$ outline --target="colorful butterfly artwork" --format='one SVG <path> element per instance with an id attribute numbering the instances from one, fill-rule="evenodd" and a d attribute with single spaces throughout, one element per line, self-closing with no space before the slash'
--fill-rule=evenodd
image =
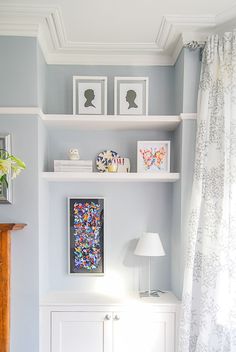
<path id="1" fill-rule="evenodd" d="M 138 143 L 137 154 L 138 158 L 137 162 L 138 166 L 138 172 L 149 172 L 147 171 L 154 172 L 152 171 L 159 172 L 170 172 L 170 141 L 143 141 Z"/>

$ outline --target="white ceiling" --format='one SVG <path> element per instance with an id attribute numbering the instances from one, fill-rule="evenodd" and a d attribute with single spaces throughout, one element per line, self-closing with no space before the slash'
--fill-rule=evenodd
<path id="1" fill-rule="evenodd" d="M 236 2 L 228 0 L 150 0 L 50 0 L 49 4 L 47 0 L 10 0 L 6 1 L 0 0 L 0 35 L 17 35 L 38 36 L 42 48 L 48 63 L 129 64 L 173 64 L 180 50 L 185 42 L 193 40 L 203 40 L 208 34 L 224 24 L 236 18 Z"/>

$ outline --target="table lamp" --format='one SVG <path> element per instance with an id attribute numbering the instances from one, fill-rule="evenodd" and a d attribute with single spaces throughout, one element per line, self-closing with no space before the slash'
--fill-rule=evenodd
<path id="1" fill-rule="evenodd" d="M 155 296 L 159 297 L 158 291 L 164 293 L 164 291 L 158 290 L 151 290 L 151 257 L 156 256 L 164 256 L 165 254 L 160 238 L 158 233 L 154 233 L 146 232 L 144 233 L 143 233 L 137 244 L 134 254 L 140 256 L 145 256 L 149 257 L 148 272 L 148 291 L 141 293 L 141 296 Z"/>

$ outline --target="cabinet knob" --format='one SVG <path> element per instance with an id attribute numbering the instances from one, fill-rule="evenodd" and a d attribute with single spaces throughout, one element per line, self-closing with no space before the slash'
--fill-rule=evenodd
<path id="1" fill-rule="evenodd" d="M 111 320 L 111 315 L 107 314 L 105 316 L 105 320 Z"/>
<path id="2" fill-rule="evenodd" d="M 118 321 L 119 319 L 120 321 L 120 316 L 119 315 L 115 315 L 114 320 Z"/>

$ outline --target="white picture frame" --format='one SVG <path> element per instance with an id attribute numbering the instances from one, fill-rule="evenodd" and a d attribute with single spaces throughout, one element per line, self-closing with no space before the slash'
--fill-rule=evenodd
<path id="1" fill-rule="evenodd" d="M 8 185 L 8 187 L 4 186 L 0 186 L 0 204 L 11 204 L 12 202 L 12 182 L 11 175 L 8 175 L 7 179 Z M 11 135 L 7 133 L 5 134 L 0 133 L 0 149 L 6 150 L 10 155 L 11 153 Z"/>
<path id="2" fill-rule="evenodd" d="M 73 115 L 107 115 L 107 77 L 103 76 L 73 76 Z"/>
<path id="3" fill-rule="evenodd" d="M 155 172 L 159 172 L 159 173 L 163 172 L 168 173 L 170 172 L 170 141 L 137 141 L 137 173 L 143 173 L 148 172 L 150 173 Z"/>
<path id="4" fill-rule="evenodd" d="M 148 115 L 148 107 L 149 85 L 149 77 L 114 77 L 114 115 L 138 115 L 142 116 L 144 115 Z"/>

